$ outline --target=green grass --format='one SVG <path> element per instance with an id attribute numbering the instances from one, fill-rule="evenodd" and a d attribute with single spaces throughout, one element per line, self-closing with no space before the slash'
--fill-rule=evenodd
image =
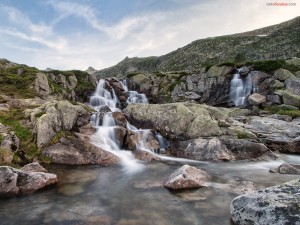
<path id="1" fill-rule="evenodd" d="M 31 162 L 34 158 L 38 158 L 41 154 L 41 150 L 37 148 L 36 143 L 35 136 L 28 127 L 24 126 L 19 122 L 26 118 L 25 117 L 22 110 L 18 109 L 14 109 L 8 112 L 0 112 L 0 123 L 1 123 L 9 127 L 13 131 L 14 131 L 16 136 L 20 139 L 20 146 L 19 150 L 15 153 L 14 158 L 14 163 L 19 163 L 21 160 L 24 164 L 26 162 Z"/>
<path id="2" fill-rule="evenodd" d="M 38 72 L 38 69 L 31 67 L 30 67 L 23 65 L 16 65 L 6 69 L 2 68 L 0 70 L 0 93 L 2 93 L 9 96 L 17 98 L 31 98 L 37 96 L 37 94 L 34 88 L 34 81 L 36 77 L 36 73 Z M 22 68 L 24 72 L 20 75 L 18 75 L 18 69 Z"/>
<path id="3" fill-rule="evenodd" d="M 292 72 L 295 72 L 300 70 L 300 69 L 298 66 L 292 65 L 287 64 L 284 59 L 281 59 L 277 60 L 271 60 L 261 61 L 251 62 L 247 62 L 246 65 L 251 66 L 253 66 L 255 70 L 264 71 L 262 72 L 270 73 L 274 72 L 276 70 L 281 68 L 286 69 Z"/>
<path id="4" fill-rule="evenodd" d="M 295 110 L 284 107 L 274 106 L 269 106 L 271 107 L 266 107 L 266 110 L 271 113 L 274 114 L 283 115 L 287 115 L 292 117 L 293 118 L 300 117 L 300 110 Z"/>

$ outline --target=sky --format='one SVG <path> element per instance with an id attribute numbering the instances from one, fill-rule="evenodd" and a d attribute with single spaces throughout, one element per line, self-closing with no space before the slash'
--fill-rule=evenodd
<path id="1" fill-rule="evenodd" d="M 11 61 L 43 69 L 49 68 L 65 70 L 74 69 L 86 70 L 89 66 L 100 69 L 115 65 L 126 57 L 137 57 L 158 56 L 168 53 L 186 45 L 195 40 L 211 37 L 248 31 L 288 20 L 300 15 L 300 0 L 162 0 L 19 0 L 0 0 L 0 58 L 5 58 Z M 296 6 L 266 6 L 273 2 L 296 3 Z"/>

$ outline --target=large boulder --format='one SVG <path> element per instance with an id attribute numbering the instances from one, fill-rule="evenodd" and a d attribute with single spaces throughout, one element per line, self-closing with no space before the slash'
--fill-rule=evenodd
<path id="1" fill-rule="evenodd" d="M 42 96 L 45 96 L 50 94 L 51 93 L 50 88 L 48 82 L 47 76 L 43 73 L 38 73 L 36 74 L 35 85 L 35 89 L 38 94 Z"/>
<path id="2" fill-rule="evenodd" d="M 210 178 L 210 176 L 204 171 L 195 167 L 187 165 L 184 165 L 178 169 L 168 177 L 168 178 L 164 183 L 164 187 L 168 188 L 166 189 L 177 190 L 187 189 L 198 188 L 203 187 L 208 185 L 208 182 Z"/>
<path id="3" fill-rule="evenodd" d="M 288 122 L 268 117 L 262 117 L 254 116 L 249 118 L 245 126 L 248 129 L 257 135 L 262 142 L 269 148 L 274 151 L 287 152 L 296 153 L 300 152 L 300 126 L 296 121 Z"/>
<path id="4" fill-rule="evenodd" d="M 293 77 L 288 79 L 284 82 L 286 90 L 295 95 L 300 95 L 300 79 L 295 77 Z"/>
<path id="5" fill-rule="evenodd" d="M 294 77 L 294 75 L 289 71 L 285 69 L 279 69 L 274 72 L 274 77 L 279 80 L 282 81 L 284 81 L 289 78 Z"/>
<path id="6" fill-rule="evenodd" d="M 240 225 L 260 224 L 267 225 L 300 224 L 300 208 L 298 207 L 300 203 L 299 193 L 300 191 L 300 180 L 294 180 L 286 183 L 261 190 L 251 192 L 247 194 L 236 197 L 231 203 L 230 210 L 233 222 Z"/>
<path id="7" fill-rule="evenodd" d="M 171 153 L 176 156 L 179 157 L 198 160 L 204 161 L 208 160 L 215 161 L 220 161 L 238 160 L 258 158 L 270 150 L 266 146 L 261 143 L 258 143 L 254 140 L 227 138 L 199 138 L 197 139 L 192 139 L 185 141 L 181 141 L 173 143 L 170 148 Z"/>
<path id="8" fill-rule="evenodd" d="M 249 104 L 254 105 L 260 105 L 262 103 L 266 102 L 267 98 L 266 100 L 266 97 L 260 94 L 256 93 L 253 94 L 248 97 L 248 100 Z"/>
<path id="9" fill-rule="evenodd" d="M 278 168 L 272 169 L 269 171 L 273 173 L 288 174 L 300 174 L 300 165 L 296 165 L 285 163 L 281 164 Z"/>
<path id="10" fill-rule="evenodd" d="M 54 174 L 42 172 L 30 172 L 16 169 L 11 167 L 5 166 L 0 166 L 0 197 L 6 197 L 19 195 L 30 194 L 49 185 L 53 185 L 53 184 L 57 183 L 57 176 Z"/>
<path id="11" fill-rule="evenodd" d="M 111 153 L 104 150 L 90 143 L 89 144 L 89 140 L 85 140 L 82 138 L 77 138 L 75 137 L 70 140 L 63 139 L 58 143 L 47 148 L 43 151 L 43 155 L 50 158 L 51 162 L 60 164 L 77 165 L 97 164 L 100 165 L 108 165 L 115 164 L 119 162 L 119 158 Z"/>

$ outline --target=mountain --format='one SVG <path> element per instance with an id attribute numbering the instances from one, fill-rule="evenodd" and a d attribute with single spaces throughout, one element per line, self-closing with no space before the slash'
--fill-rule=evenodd
<path id="1" fill-rule="evenodd" d="M 119 77 L 127 74 L 140 72 L 169 71 L 189 70 L 193 71 L 205 66 L 227 62 L 240 63 L 248 61 L 283 59 L 294 57 L 300 57 L 300 16 L 293 19 L 279 24 L 247 32 L 198 40 L 191 43 L 186 46 L 162 56 L 156 57 L 136 58 L 138 57 L 130 58 L 126 57 L 123 61 L 114 66 L 100 70 L 95 73 L 98 77 L 104 77 L 115 76 Z"/>

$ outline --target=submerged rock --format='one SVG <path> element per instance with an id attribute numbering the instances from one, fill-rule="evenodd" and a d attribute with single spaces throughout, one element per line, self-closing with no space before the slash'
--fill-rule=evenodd
<path id="1" fill-rule="evenodd" d="M 299 206 L 300 202 L 299 194 L 300 190 L 300 180 L 295 180 L 276 186 L 256 191 L 251 192 L 247 194 L 236 197 L 231 203 L 230 208 L 232 219 L 236 224 L 241 225 L 259 224 L 268 225 L 284 225 L 282 224 L 291 225 L 295 225 L 300 223 L 300 210 Z"/>
<path id="2" fill-rule="evenodd" d="M 55 174 L 40 172 L 32 172 L 21 170 L 6 166 L 0 166 L 0 197 L 5 197 L 14 196 L 18 195 L 31 194 L 38 190 L 50 185 L 57 183 L 57 177 Z"/>
<path id="3" fill-rule="evenodd" d="M 167 180 L 165 181 L 164 185 L 167 189 L 176 190 L 186 189 L 195 188 L 199 188 L 205 186 L 207 186 L 207 183 L 210 178 L 210 176 L 204 171 L 195 167 L 190 166 L 188 165 L 184 165 L 177 170 L 169 176 Z"/>

